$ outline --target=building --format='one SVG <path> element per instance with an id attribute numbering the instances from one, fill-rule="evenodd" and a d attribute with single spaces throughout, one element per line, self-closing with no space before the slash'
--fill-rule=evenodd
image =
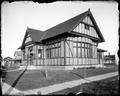
<path id="1" fill-rule="evenodd" d="M 112 55 L 108 54 L 110 55 L 105 55 L 104 58 L 104 65 L 116 65 L 116 62 L 115 55 Z"/>
<path id="2" fill-rule="evenodd" d="M 14 65 L 14 59 L 13 59 L 10 57 L 6 57 L 2 60 L 4 61 L 4 65 L 3 63 L 4 66 L 10 68 L 8 67 L 13 67 Z"/>
<path id="3" fill-rule="evenodd" d="M 14 62 L 16 66 L 19 66 L 21 64 L 22 60 L 22 51 L 15 51 L 14 56 Z"/>
<path id="4" fill-rule="evenodd" d="M 102 65 L 103 67 L 104 65 L 104 52 L 108 52 L 105 50 L 97 48 L 97 60 L 98 58 L 97 63 Z"/>
<path id="5" fill-rule="evenodd" d="M 20 48 L 23 52 L 22 64 L 25 65 L 29 65 L 29 68 L 46 68 L 44 67 L 58 69 L 63 69 L 67 70 L 72 69 L 76 67 L 92 67 L 90 66 L 100 67 L 102 64 L 100 60 L 98 61 L 97 53 L 102 54 L 103 54 L 103 52 L 98 50 L 97 48 L 99 43 L 101 43 L 105 41 L 95 20 L 90 10 L 90 9 L 85 12 L 68 20 L 53 27 L 43 32 L 43 31 L 38 30 L 30 28 L 27 28 L 22 44 Z M 99 58 L 103 59 L 102 57 Z"/>

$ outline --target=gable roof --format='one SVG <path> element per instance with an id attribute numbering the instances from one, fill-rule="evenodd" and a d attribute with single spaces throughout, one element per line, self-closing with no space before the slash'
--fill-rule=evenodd
<path id="1" fill-rule="evenodd" d="M 33 42 L 40 42 L 44 34 L 44 32 L 42 31 L 30 28 L 27 28 L 27 32 L 29 33 L 31 37 Z"/>
<path id="2" fill-rule="evenodd" d="M 45 39 L 51 38 L 64 33 L 73 33 L 71 32 L 75 29 L 73 28 L 76 28 L 79 23 L 82 22 L 83 19 L 88 15 L 89 15 L 95 27 L 97 33 L 100 38 L 100 42 L 104 42 L 105 41 L 100 31 L 100 29 L 99 29 L 97 24 L 89 8 L 87 11 L 72 18 L 68 20 L 53 27 L 48 29 L 45 31 L 44 32 L 42 31 L 30 28 L 27 28 L 26 33 L 24 37 L 24 39 L 22 45 L 22 47 L 24 43 L 27 35 L 29 33 L 32 39 L 32 42 L 41 42 L 43 40 L 47 40 Z"/>
<path id="3" fill-rule="evenodd" d="M 77 28 L 78 23 L 79 24 L 88 14 L 92 20 L 94 25 L 99 37 L 100 37 L 100 41 L 103 42 L 105 41 L 100 31 L 100 29 L 99 29 L 97 24 L 90 10 L 89 8 L 89 10 L 83 13 L 68 20 L 53 27 L 45 31 L 45 35 L 46 34 L 42 40 L 44 40 L 55 36 L 58 35 L 68 32 L 67 33 L 73 32 L 72 31 L 76 26 Z"/>
<path id="4" fill-rule="evenodd" d="M 31 39 L 32 37 L 32 42 L 40 42 L 42 37 L 43 37 L 44 33 L 43 31 L 37 30 L 32 28 L 28 28 L 28 26 L 23 40 L 22 44 L 18 49 L 25 47 L 24 46 L 25 41 L 28 34 L 30 34 Z"/>
<path id="5" fill-rule="evenodd" d="M 62 34 L 63 33 L 72 31 L 72 30 L 74 27 L 75 26 L 79 23 L 78 22 L 82 20 L 83 18 L 87 13 L 88 12 L 85 12 L 81 14 L 68 20 L 53 27 L 45 31 L 46 33 L 45 37 L 43 38 L 45 39 L 58 35 Z"/>
<path id="6" fill-rule="evenodd" d="M 6 57 L 5 56 L 4 61 L 14 60 L 10 57 Z"/>

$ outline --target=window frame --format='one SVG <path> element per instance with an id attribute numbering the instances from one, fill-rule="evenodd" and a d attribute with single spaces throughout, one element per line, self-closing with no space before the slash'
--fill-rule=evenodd
<path id="1" fill-rule="evenodd" d="M 85 24 L 85 28 L 86 30 L 90 30 L 90 26 L 87 24 Z"/>

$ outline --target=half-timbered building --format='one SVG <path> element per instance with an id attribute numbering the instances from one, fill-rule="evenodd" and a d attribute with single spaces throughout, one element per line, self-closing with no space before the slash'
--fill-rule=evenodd
<path id="1" fill-rule="evenodd" d="M 98 44 L 103 42 L 105 41 L 102 35 L 94 18 L 90 10 L 90 9 L 85 12 L 68 20 L 53 27 L 43 32 L 43 31 L 38 30 L 30 28 L 27 28 L 25 36 L 21 47 L 20 47 L 23 52 L 23 56 L 22 63 L 24 65 L 28 64 L 30 68 L 31 67 L 38 68 L 43 68 L 47 66 L 47 68 L 64 69 L 72 69 L 76 67 L 82 67 L 97 66 L 95 67 L 101 66 L 102 63 L 98 62 L 99 57 L 98 59 L 97 53 L 103 54 L 103 51 L 98 51 L 97 46 L 98 48 Z"/>

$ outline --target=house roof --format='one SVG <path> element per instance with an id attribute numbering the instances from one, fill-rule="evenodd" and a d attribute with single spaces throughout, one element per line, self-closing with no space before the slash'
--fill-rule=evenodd
<path id="1" fill-rule="evenodd" d="M 44 34 L 44 32 L 42 31 L 30 28 L 27 28 L 27 32 L 29 33 L 31 37 L 33 42 L 40 42 Z"/>
<path id="2" fill-rule="evenodd" d="M 24 47 L 24 43 L 28 34 L 30 34 L 31 39 L 32 37 L 32 42 L 40 42 L 44 34 L 44 32 L 42 31 L 31 28 L 27 27 L 27 29 L 23 40 L 22 45 L 17 49 L 23 48 Z"/>
<path id="3" fill-rule="evenodd" d="M 68 20 L 53 27 L 45 31 L 46 33 L 45 37 L 42 39 L 47 39 L 51 37 L 53 37 L 57 35 L 59 35 L 63 33 L 73 31 L 71 30 L 75 27 L 74 26 L 78 24 L 78 22 L 82 20 L 84 18 L 82 17 L 86 17 L 84 16 L 89 12 L 85 12 L 81 14 Z"/>
<path id="4" fill-rule="evenodd" d="M 98 34 L 100 38 L 100 41 L 103 42 L 105 41 L 101 33 L 99 28 L 98 27 L 96 22 L 90 10 L 89 8 L 89 10 L 83 13 L 68 20 L 53 27 L 45 31 L 45 35 L 43 39 L 41 40 L 44 40 L 55 36 L 58 35 L 62 34 L 68 32 L 66 33 L 71 33 L 74 28 L 77 27 L 77 26 L 88 14 L 90 16 L 92 20 L 94 25 L 95 25 L 95 29 L 96 29 Z"/>
<path id="5" fill-rule="evenodd" d="M 27 28 L 26 32 L 22 45 L 22 47 L 25 41 L 25 39 L 28 33 L 30 33 L 31 37 L 33 42 L 42 42 L 40 41 L 45 40 L 59 35 L 65 33 L 72 33 L 72 31 L 73 31 L 76 26 L 77 28 L 78 23 L 79 24 L 88 14 L 92 20 L 94 25 L 99 37 L 100 37 L 100 42 L 104 42 L 105 41 L 99 29 L 93 16 L 90 10 L 90 9 L 85 12 L 66 21 L 55 26 L 49 29 L 48 29 L 45 31 L 44 32 L 42 31 L 30 28 Z"/>
<path id="6" fill-rule="evenodd" d="M 10 57 L 6 57 L 5 56 L 4 61 L 14 60 Z"/>
<path id="7" fill-rule="evenodd" d="M 107 51 L 103 49 L 97 48 L 97 51 L 100 52 L 107 52 Z"/>
<path id="8" fill-rule="evenodd" d="M 104 59 L 106 60 L 110 59 L 108 60 L 115 60 L 115 55 L 108 55 L 104 56 Z"/>

